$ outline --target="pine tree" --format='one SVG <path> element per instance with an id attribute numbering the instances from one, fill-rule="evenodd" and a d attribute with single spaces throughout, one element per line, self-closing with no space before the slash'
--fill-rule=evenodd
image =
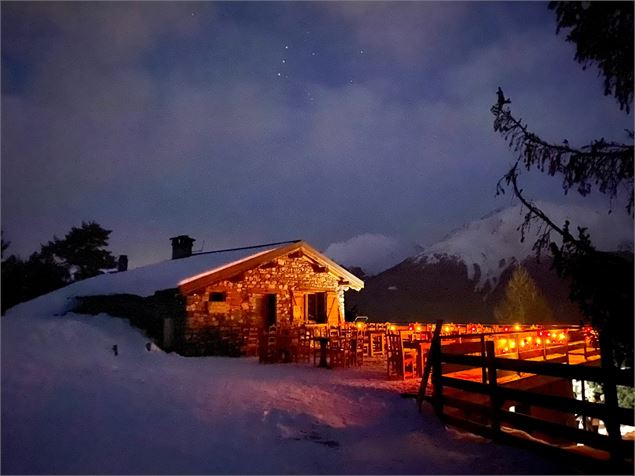
<path id="1" fill-rule="evenodd" d="M 497 185 L 497 194 L 510 190 L 528 211 L 520 228 L 522 241 L 531 226 L 536 226 L 539 232 L 534 247 L 539 257 L 542 251 L 551 252 L 554 267 L 560 277 L 570 279 L 571 285 L 570 297 L 600 333 L 600 339 L 608 349 L 611 340 L 619 365 L 633 360 L 634 312 L 633 291 L 634 287 L 633 254 L 604 252 L 596 249 L 586 228 L 568 222 L 558 224 L 541 209 L 522 186 L 522 174 L 526 171 L 537 171 L 560 179 L 564 193 L 575 191 L 586 197 L 594 188 L 608 197 L 611 213 L 615 201 L 623 201 L 626 213 L 632 218 L 635 214 L 633 187 L 634 161 L 634 134 L 632 129 L 625 131 L 625 143 L 607 141 L 602 137 L 577 146 L 572 145 L 565 139 L 560 143 L 552 143 L 538 136 L 528 125 L 511 113 L 511 102 L 499 86 L 496 103 L 490 108 L 494 116 L 494 130 L 499 132 L 517 156 L 513 164 Z M 575 60 L 581 63 L 584 69 L 595 64 L 604 78 L 604 93 L 615 98 L 621 110 L 631 113 L 633 100 L 633 25 L 633 2 L 550 2 L 549 8 L 555 11 L 557 20 L 557 33 L 567 31 L 566 40 L 576 45 Z"/>
<path id="2" fill-rule="evenodd" d="M 61 241 L 56 236 L 52 242 L 42 248 L 42 254 L 53 258 L 67 270 L 72 281 L 77 281 L 101 274 L 103 269 L 108 269 L 116 267 L 116 260 L 109 250 L 104 249 L 108 244 L 108 240 L 111 230 L 104 229 L 97 222 L 82 223 L 81 228 L 73 227 Z"/>
<path id="3" fill-rule="evenodd" d="M 495 319 L 499 322 L 504 323 L 525 324 L 529 323 L 550 322 L 552 318 L 553 314 L 548 304 L 533 280 L 524 267 L 518 265 L 507 285 L 504 298 L 494 310 Z"/>
<path id="4" fill-rule="evenodd" d="M 80 228 L 75 227 L 62 239 L 55 237 L 26 260 L 14 255 L 6 257 L 4 253 L 10 244 L 2 239 L 2 292 L 1 313 L 21 302 L 27 301 L 76 281 L 101 274 L 103 269 L 110 269 L 116 267 L 116 259 L 106 248 L 111 231 L 103 228 L 95 222 L 83 223 Z"/>

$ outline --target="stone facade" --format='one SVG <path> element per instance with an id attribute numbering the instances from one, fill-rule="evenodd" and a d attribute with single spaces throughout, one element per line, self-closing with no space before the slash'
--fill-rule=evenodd
<path id="1" fill-rule="evenodd" d="M 267 323 L 267 315 L 263 303 L 267 296 L 275 295 L 275 325 L 281 327 L 307 323 L 307 298 L 309 294 L 320 293 L 320 299 L 324 299 L 324 316 L 329 325 L 337 325 L 344 321 L 344 286 L 339 283 L 339 278 L 305 256 L 292 254 L 259 265 L 235 277 L 210 284 L 203 289 L 186 295 L 186 317 L 180 330 L 182 337 L 180 352 L 187 355 L 243 355 L 248 328 L 263 329 Z"/>

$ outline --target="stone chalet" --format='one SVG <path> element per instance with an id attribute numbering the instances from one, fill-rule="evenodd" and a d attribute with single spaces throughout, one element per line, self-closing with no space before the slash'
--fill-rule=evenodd
<path id="1" fill-rule="evenodd" d="M 364 287 L 364 282 L 302 240 L 192 254 L 192 245 L 195 240 L 185 235 L 172 238 L 172 258 L 153 274 L 157 275 L 174 263 L 171 268 L 179 270 L 177 285 L 166 289 L 154 288 L 157 292 L 145 298 L 128 294 L 78 297 L 75 312 L 94 313 L 102 312 L 129 318 L 133 324 L 144 329 L 163 348 L 185 355 L 245 355 L 247 338 L 257 330 L 260 334 L 274 324 L 278 328 L 308 324 L 336 326 L 344 322 L 344 291 L 351 289 L 358 291 Z M 123 277 L 137 270 L 117 274 Z"/>

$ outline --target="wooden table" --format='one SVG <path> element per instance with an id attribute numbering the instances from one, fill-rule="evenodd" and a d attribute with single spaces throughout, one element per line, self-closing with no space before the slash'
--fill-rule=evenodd
<path id="1" fill-rule="evenodd" d="M 430 348 L 430 342 L 427 340 L 403 340 L 402 343 L 404 348 L 411 349 L 415 349 L 417 353 L 416 364 L 416 375 L 420 377 L 422 376 L 425 360 L 425 358 Z"/>
<path id="2" fill-rule="evenodd" d="M 324 368 L 328 368 L 327 359 L 327 355 L 328 345 L 330 341 L 330 337 L 319 336 L 311 338 L 315 341 L 319 342 L 320 346 L 320 359 L 318 365 L 318 367 Z"/>

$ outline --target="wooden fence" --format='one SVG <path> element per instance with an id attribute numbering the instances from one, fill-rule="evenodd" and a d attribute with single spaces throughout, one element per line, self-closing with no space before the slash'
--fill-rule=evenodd
<path id="1" fill-rule="evenodd" d="M 433 392 L 431 398 L 425 395 L 426 382 L 422 381 L 423 392 L 419 396 L 431 402 L 437 415 L 445 422 L 491 438 L 536 440 L 529 439 L 517 430 L 527 433 L 538 432 L 549 439 L 558 439 L 561 447 L 574 446 L 580 443 L 604 452 L 615 462 L 626 462 L 632 466 L 634 441 L 621 439 L 620 424 L 634 426 L 634 410 L 619 407 L 617 397 L 617 385 L 633 387 L 633 371 L 615 369 L 610 358 L 604 356 L 595 363 L 602 363 L 599 367 L 582 364 L 568 365 L 570 353 L 582 351 L 585 359 L 593 354 L 593 350 L 574 341 L 571 345 L 545 347 L 528 351 L 525 356 L 517 345 L 515 359 L 508 356 L 496 356 L 495 343 L 484 336 L 472 335 L 474 339 L 442 345 L 445 335 L 432 340 L 430 362 Z M 604 389 L 604 403 L 597 403 L 536 391 L 529 385 L 516 385 L 521 381 L 570 383 L 572 379 L 581 380 L 583 389 L 585 380 L 600 383 Z M 557 412 L 569 416 L 569 421 L 564 423 L 537 417 L 530 412 L 510 412 L 510 405 Z M 608 435 L 571 425 L 578 416 L 597 418 L 604 422 Z M 470 369 L 472 378 L 466 378 L 459 369 Z M 541 357 L 541 361 L 523 359 Z"/>

